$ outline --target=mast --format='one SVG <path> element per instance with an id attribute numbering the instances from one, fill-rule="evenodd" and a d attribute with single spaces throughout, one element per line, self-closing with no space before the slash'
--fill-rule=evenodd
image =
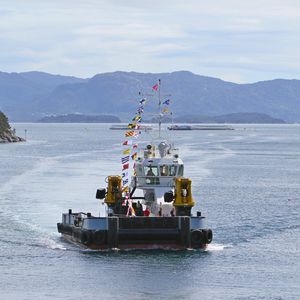
<path id="1" fill-rule="evenodd" d="M 161 79 L 158 79 L 157 87 L 158 105 L 158 116 L 159 134 L 159 138 L 161 138 L 161 126 L 163 117 L 163 113 L 161 109 L 163 104 L 161 98 L 161 96 L 165 97 L 166 96 L 170 97 L 172 95 L 170 94 L 161 94 Z M 171 113 L 172 117 L 173 118 L 173 115 Z M 173 123 L 173 119 L 172 120 Z"/>
<path id="2" fill-rule="evenodd" d="M 159 119 L 158 117 L 159 127 L 159 139 L 161 136 L 161 125 L 162 121 L 161 108 L 161 93 L 160 89 L 161 91 L 160 85 L 161 87 L 161 81 L 159 78 L 158 83 L 158 100 L 159 102 L 158 107 Z"/>

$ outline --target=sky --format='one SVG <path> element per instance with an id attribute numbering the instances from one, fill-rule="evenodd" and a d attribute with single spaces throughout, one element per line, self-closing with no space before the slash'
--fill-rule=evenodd
<path id="1" fill-rule="evenodd" d="M 279 78 L 300 79 L 300 0 L 181 0 L 129 0 L 125 1 L 117 0 L 0 0 L 0 71 L 9 72 L 39 71 L 88 78 L 100 73 L 119 71 L 131 71 L 149 73 L 173 72 L 183 70 L 190 71 L 196 74 L 220 78 L 224 80 L 240 83 L 248 83 Z"/>

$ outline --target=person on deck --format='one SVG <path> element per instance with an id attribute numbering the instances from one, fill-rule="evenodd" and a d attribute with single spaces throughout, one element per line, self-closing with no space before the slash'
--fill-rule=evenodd
<path id="1" fill-rule="evenodd" d="M 141 201 L 138 201 L 136 207 L 136 215 L 139 216 L 143 216 L 143 207 L 141 203 L 139 202 Z"/>
<path id="2" fill-rule="evenodd" d="M 150 215 L 150 211 L 149 207 L 146 207 L 145 211 L 144 209 L 144 216 L 148 216 L 147 217 Z"/>
<path id="3" fill-rule="evenodd" d="M 151 165 L 147 173 L 147 176 L 155 176 L 154 172 L 153 171 Z"/>
<path id="4" fill-rule="evenodd" d="M 159 179 L 157 178 L 157 174 L 154 173 L 152 169 L 152 166 L 149 166 L 149 169 L 146 175 L 146 176 L 150 176 L 147 178 L 148 184 L 157 184 L 159 183 Z"/>

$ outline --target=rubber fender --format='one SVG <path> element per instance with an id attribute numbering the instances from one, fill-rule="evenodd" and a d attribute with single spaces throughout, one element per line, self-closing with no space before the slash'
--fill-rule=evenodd
<path id="1" fill-rule="evenodd" d="M 209 244 L 209 242 L 210 244 L 213 238 L 213 234 L 211 229 L 207 229 L 203 230 L 203 231 L 205 238 L 205 242 Z"/>
<path id="2" fill-rule="evenodd" d="M 72 234 L 73 238 L 80 240 L 81 240 L 81 234 L 80 229 L 76 228 L 74 230 L 73 228 Z"/>
<path id="3" fill-rule="evenodd" d="M 191 233 L 191 241 L 192 245 L 197 245 L 204 244 L 205 242 L 205 236 L 203 231 L 201 230 L 193 230 Z"/>
<path id="4" fill-rule="evenodd" d="M 63 228 L 62 224 L 63 225 L 62 223 L 57 223 L 57 228 L 59 233 L 63 232 L 62 231 L 62 226 Z"/>
<path id="5" fill-rule="evenodd" d="M 62 224 L 61 230 L 62 228 L 63 233 L 67 233 L 71 235 L 72 235 L 72 230 L 71 226 Z"/>
<path id="6" fill-rule="evenodd" d="M 85 231 L 84 230 L 81 234 L 80 241 L 81 239 L 81 243 L 86 244 L 88 242 L 89 238 L 89 232 Z"/>
<path id="7" fill-rule="evenodd" d="M 86 230 L 87 236 L 87 243 L 93 243 L 93 234 L 94 232 L 90 230 L 88 230 L 87 232 Z"/>
<path id="8" fill-rule="evenodd" d="M 164 201 L 168 203 L 172 202 L 174 200 L 174 196 L 172 191 L 168 191 L 170 192 L 166 192 L 164 195 Z"/>
<path id="9" fill-rule="evenodd" d="M 60 223 L 59 229 L 58 227 L 59 232 L 64 233 L 69 233 L 70 231 L 69 227 L 65 226 L 67 225 L 61 224 Z"/>
<path id="10" fill-rule="evenodd" d="M 104 199 L 106 195 L 106 189 L 97 189 L 96 195 L 96 199 Z"/>
<path id="11" fill-rule="evenodd" d="M 106 235 L 104 231 L 98 230 L 94 232 L 93 235 L 92 239 L 94 243 L 100 245 L 98 244 L 103 244 L 105 243 Z"/>

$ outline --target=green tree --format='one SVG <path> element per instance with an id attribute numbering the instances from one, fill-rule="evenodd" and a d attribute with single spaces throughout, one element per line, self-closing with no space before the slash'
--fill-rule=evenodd
<path id="1" fill-rule="evenodd" d="M 8 119 L 4 113 L 0 111 L 0 134 L 9 129 L 10 129 L 10 125 L 9 124 Z"/>

